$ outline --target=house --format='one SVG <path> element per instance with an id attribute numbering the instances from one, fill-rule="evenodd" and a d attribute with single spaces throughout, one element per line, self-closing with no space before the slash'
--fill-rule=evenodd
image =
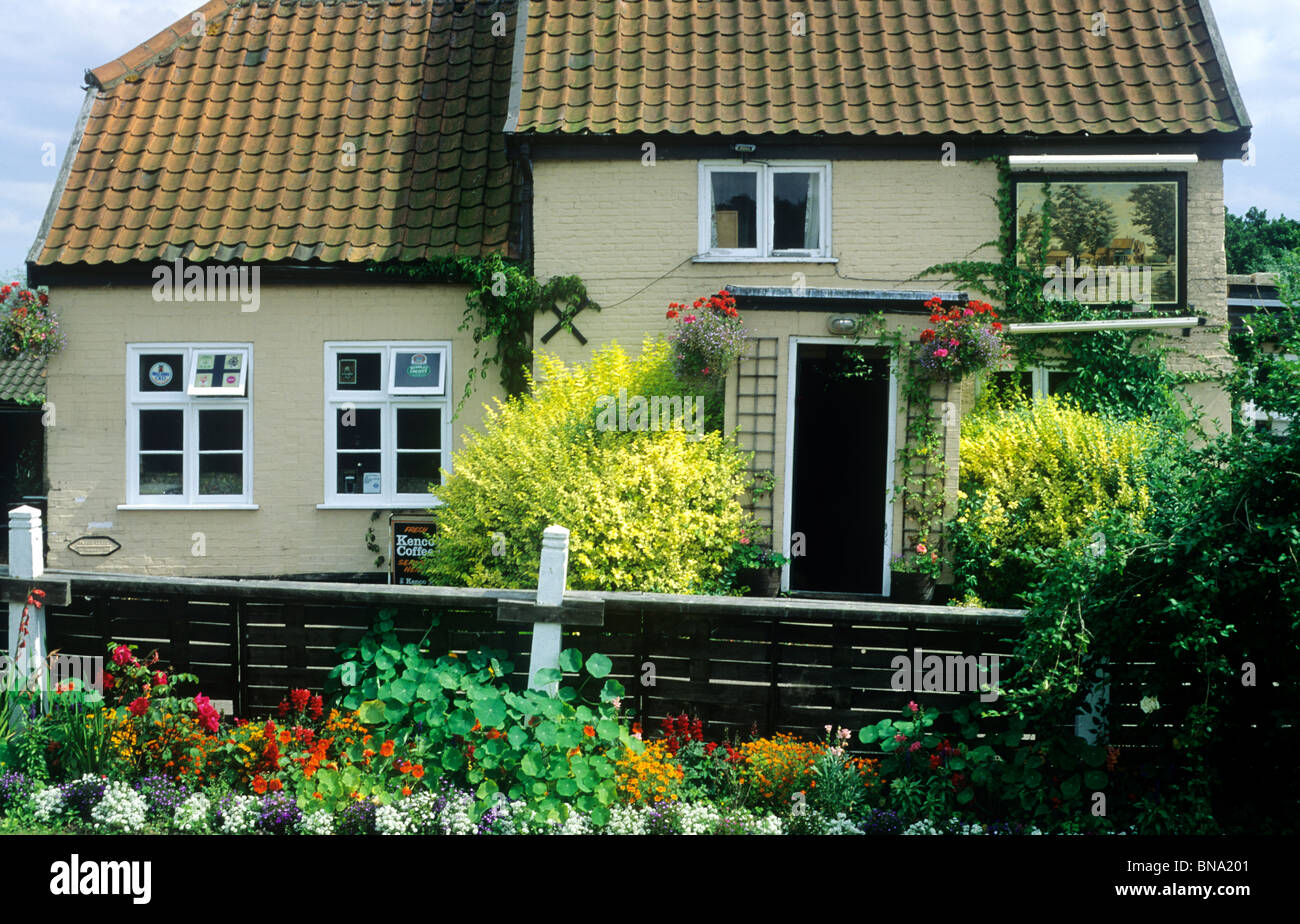
<path id="1" fill-rule="evenodd" d="M 509 97 L 514 3 L 252 3 L 214 0 L 125 55 L 87 73 L 84 108 L 29 264 L 33 284 L 49 284 L 69 345 L 49 363 L 48 395 L 59 414 L 48 435 L 50 567 L 206 575 L 378 574 L 365 536 L 371 527 L 383 544 L 389 510 L 422 511 L 456 440 L 481 420 L 481 404 L 501 392 L 492 378 L 481 381 L 455 416 L 477 345 L 462 327 L 466 286 L 411 282 L 364 271 L 366 261 L 413 263 L 455 256 L 519 256 L 523 232 L 516 174 L 500 131 Z M 87 535 L 107 536 L 122 546 L 108 557 L 82 557 L 68 543 Z"/>
<path id="2" fill-rule="evenodd" d="M 742 363 L 728 390 L 728 420 L 777 483 L 765 507 L 779 548 L 806 551 L 785 570 L 784 587 L 805 592 L 880 593 L 889 587 L 888 560 L 918 536 L 896 495 L 895 449 L 905 440 L 908 409 L 900 399 L 898 370 L 883 367 L 877 379 L 848 384 L 830 371 L 849 339 L 836 331 L 836 317 L 884 311 L 887 327 L 915 339 L 925 322 L 920 303 L 932 293 L 961 299 L 954 279 L 919 275 L 933 264 L 998 257 L 985 243 L 998 236 L 998 173 L 989 156 L 1011 156 L 1015 194 L 1033 194 L 1045 182 L 1088 185 L 1122 217 L 1125 202 L 1168 202 L 1150 218 L 1177 241 L 1179 273 L 1167 273 L 1160 312 L 1205 317 L 1210 322 L 1179 341 L 1186 363 L 1216 375 L 1227 366 L 1222 162 L 1242 155 L 1250 126 L 1206 0 L 1142 1 L 1099 15 L 1062 0 L 940 2 L 714 3 L 604 3 L 587 0 L 532 2 L 518 20 L 522 73 L 517 74 L 506 129 L 532 177 L 535 274 L 581 273 L 605 311 L 578 319 L 591 344 L 662 330 L 664 307 L 728 287 L 756 339 L 754 358 Z M 969 381 L 932 397 L 943 410 L 949 499 L 956 489 L 957 420 L 972 391 Z M 1209 417 L 1228 425 L 1227 399 L 1211 382 L 1193 394 Z M 562 338 L 555 349 L 576 358 L 589 348 Z"/>
<path id="3" fill-rule="evenodd" d="M 213 3 L 89 77 L 86 109 L 30 264 L 34 284 L 48 283 L 69 334 L 69 348 L 50 363 L 49 393 L 61 413 L 49 437 L 51 559 L 54 566 L 213 574 L 373 572 L 362 538 L 373 514 L 426 506 L 411 488 L 440 466 L 494 389 L 481 382 L 455 417 L 455 391 L 475 357 L 472 339 L 460 330 L 466 288 L 448 283 L 400 283 L 361 265 L 495 254 L 526 261 L 538 279 L 578 274 L 602 310 L 579 312 L 568 331 L 537 315 L 532 346 L 578 360 L 609 340 L 632 346 L 665 329 L 665 308 L 726 288 L 736 296 L 755 344 L 727 385 L 727 419 L 776 487 L 758 506 L 779 548 L 799 552 L 782 582 L 800 593 L 887 594 L 890 555 L 921 535 L 894 492 L 896 450 L 907 438 L 908 407 L 884 343 L 846 338 L 844 319 L 881 311 L 885 330 L 913 342 L 925 323 L 924 299 L 965 300 L 954 278 L 922 275 L 936 263 L 997 257 L 999 172 L 991 157 L 1012 157 L 1011 192 L 1030 197 L 1046 183 L 1077 185 L 1115 203 L 1143 195 L 1153 225 L 1178 242 L 1161 310 L 1207 318 L 1183 343 L 1189 360 L 1215 372 L 1227 363 L 1222 161 L 1240 156 L 1250 128 L 1206 0 L 1141 0 L 1096 16 L 1064 0 L 1030 0 L 1009 10 L 994 1 L 842 0 L 818 3 L 544 1 Z M 950 500 L 956 488 L 957 423 L 974 383 L 934 388 Z M 77 558 L 66 542 L 91 531 L 113 536 L 123 547 L 107 559 Z M 153 287 L 200 267 L 209 301 L 182 301 L 184 286 Z M 259 304 L 215 296 L 245 282 L 228 271 L 260 271 Z M 1211 418 L 1227 421 L 1226 400 L 1211 381 L 1196 396 Z M 851 347 L 875 374 L 850 381 L 833 371 Z"/>

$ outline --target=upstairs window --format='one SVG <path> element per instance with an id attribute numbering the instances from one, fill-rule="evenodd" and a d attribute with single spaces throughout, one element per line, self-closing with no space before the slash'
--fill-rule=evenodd
<path id="1" fill-rule="evenodd" d="M 700 164 L 700 230 L 699 253 L 705 257 L 766 260 L 827 258 L 830 254 L 829 164 L 796 162 L 750 163 L 721 162 Z"/>

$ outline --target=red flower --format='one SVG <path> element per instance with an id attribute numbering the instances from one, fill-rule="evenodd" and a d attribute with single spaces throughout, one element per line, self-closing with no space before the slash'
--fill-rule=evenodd
<path id="1" fill-rule="evenodd" d="M 323 699 L 321 695 L 317 694 L 311 698 L 308 708 L 308 714 L 314 720 L 318 720 L 322 717 L 323 711 Z"/>
<path id="2" fill-rule="evenodd" d="M 380 750 L 380 754 L 385 757 L 390 757 L 393 753 L 395 742 L 392 740 L 386 740 Z"/>
<path id="3" fill-rule="evenodd" d="M 267 790 L 267 782 L 259 773 L 254 779 L 252 785 L 253 791 L 259 795 L 264 794 Z"/>
<path id="4" fill-rule="evenodd" d="M 289 697 L 293 707 L 297 711 L 301 712 L 306 708 L 311 696 L 310 691 L 303 689 L 295 689 L 290 691 Z"/>
<path id="5" fill-rule="evenodd" d="M 669 319 L 676 319 L 678 316 L 678 311 L 670 309 L 665 316 Z"/>
<path id="6" fill-rule="evenodd" d="M 590 737 L 595 737 L 596 733 L 595 729 L 589 725 L 585 725 L 583 731 L 585 736 Z"/>
<path id="7" fill-rule="evenodd" d="M 129 648 L 124 645 L 118 645 L 112 653 L 111 659 L 115 665 L 124 666 L 129 662 L 134 660 Z"/>
<path id="8" fill-rule="evenodd" d="M 153 684 L 156 686 L 166 686 L 168 679 L 164 672 L 155 672 L 153 676 Z"/>
<path id="9" fill-rule="evenodd" d="M 128 707 L 128 711 L 133 715 L 138 717 L 144 715 L 148 709 L 148 699 L 144 697 L 137 697 Z"/>
<path id="10" fill-rule="evenodd" d="M 935 330 L 927 328 L 921 333 L 920 337 L 921 343 L 929 343 L 936 337 Z"/>

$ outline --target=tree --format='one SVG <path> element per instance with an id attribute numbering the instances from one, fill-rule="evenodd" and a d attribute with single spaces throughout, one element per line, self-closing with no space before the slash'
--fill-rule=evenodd
<path id="1" fill-rule="evenodd" d="M 1280 270 L 1287 254 L 1300 248 L 1300 221 L 1281 216 L 1270 220 L 1266 211 L 1251 207 L 1243 217 L 1225 211 L 1225 247 L 1227 255 L 1227 271 L 1231 274 L 1248 274 L 1258 272 L 1276 272 Z"/>
<path id="2" fill-rule="evenodd" d="M 1173 256 L 1177 251 L 1177 208 L 1174 187 L 1170 184 L 1140 184 L 1133 187 L 1128 198 L 1135 211 L 1134 223 L 1145 231 L 1153 239 L 1155 251 L 1165 257 Z"/>
<path id="3" fill-rule="evenodd" d="M 1083 251 L 1092 252 L 1109 246 L 1116 229 L 1116 222 L 1113 210 L 1109 204 L 1099 197 L 1088 194 L 1082 184 L 1067 184 L 1062 187 L 1054 209 L 1052 230 L 1064 249 L 1077 260 Z"/>

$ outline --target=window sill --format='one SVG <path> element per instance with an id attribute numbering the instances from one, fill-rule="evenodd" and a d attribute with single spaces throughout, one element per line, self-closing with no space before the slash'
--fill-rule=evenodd
<path id="1" fill-rule="evenodd" d="M 765 264 L 803 263 L 820 264 L 836 264 L 840 261 L 834 257 L 806 257 L 784 256 L 759 257 L 753 256 L 706 255 L 698 255 L 692 258 L 692 263 L 742 263 Z"/>
<path id="2" fill-rule="evenodd" d="M 427 500 L 416 503 L 410 503 L 388 500 L 377 496 L 373 502 L 357 503 L 332 502 L 316 504 L 316 510 L 372 510 L 409 511 L 423 510 L 443 505 L 441 501 L 432 497 Z"/>
<path id="3" fill-rule="evenodd" d="M 254 511 L 260 509 L 260 505 L 251 503 L 183 504 L 168 503 L 170 504 L 130 503 L 117 505 L 116 509 L 126 511 L 182 511 L 227 510 Z"/>

